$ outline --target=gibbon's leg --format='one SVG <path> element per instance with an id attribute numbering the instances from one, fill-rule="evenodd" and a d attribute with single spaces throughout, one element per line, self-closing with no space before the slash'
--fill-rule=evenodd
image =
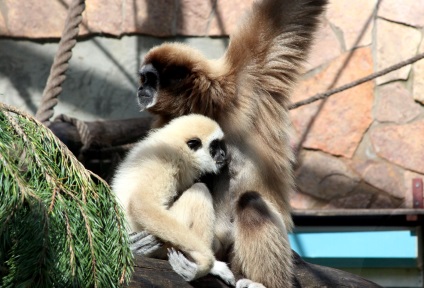
<path id="1" fill-rule="evenodd" d="M 206 245 L 212 249 L 214 238 L 214 234 L 215 214 L 213 204 L 213 200 L 209 191 L 205 184 L 201 183 L 195 183 L 192 187 L 182 193 L 180 197 L 172 206 L 169 210 L 174 215 L 177 220 L 191 229 Z M 196 273 L 197 265 L 189 260 L 181 253 L 171 248 L 168 253 L 169 262 L 175 271 L 185 279 L 192 279 Z M 229 284 L 235 286 L 235 279 L 233 274 L 225 262 L 215 261 L 210 273 L 219 277 Z"/>
<path id="2" fill-rule="evenodd" d="M 288 239 L 287 231 L 283 220 L 281 216 L 273 206 L 264 199 L 259 193 L 253 191 L 243 192 L 236 204 L 234 253 L 231 266 L 234 273 L 242 275 L 249 279 L 242 279 L 237 282 L 237 288 L 257 288 L 265 286 L 269 288 L 292 287 L 292 268 L 290 263 L 292 263 L 292 255 Z"/>

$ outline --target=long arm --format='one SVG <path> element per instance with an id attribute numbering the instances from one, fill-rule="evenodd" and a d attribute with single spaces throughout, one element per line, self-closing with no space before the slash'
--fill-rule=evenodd
<path id="1" fill-rule="evenodd" d="M 226 55 L 226 60 L 231 65 L 231 70 L 238 75 L 239 82 L 243 83 L 254 80 L 256 84 L 267 88 L 267 92 L 272 95 L 276 93 L 288 97 L 293 82 L 301 71 L 302 63 L 306 56 L 311 45 L 312 35 L 316 29 L 319 16 L 323 10 L 326 0 L 299 0 L 295 1 L 283 0 L 278 1 L 272 0 L 256 1 L 252 8 L 236 31 L 232 32 L 230 43 Z"/>

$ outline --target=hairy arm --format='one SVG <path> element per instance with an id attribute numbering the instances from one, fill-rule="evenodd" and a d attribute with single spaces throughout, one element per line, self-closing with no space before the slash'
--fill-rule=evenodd
<path id="1" fill-rule="evenodd" d="M 165 242 L 169 242 L 174 246 L 186 253 L 194 260 L 198 267 L 196 278 L 207 274 L 211 269 L 215 259 L 212 252 L 195 233 L 181 223 L 176 220 L 170 212 L 163 207 L 145 199 L 144 202 L 136 201 L 130 203 L 129 208 L 131 221 L 137 226 L 137 229 L 143 229 Z"/>
<path id="2" fill-rule="evenodd" d="M 282 95 L 288 96 L 293 82 L 301 71 L 302 67 L 302 62 L 306 57 L 312 41 L 312 35 L 316 29 L 319 17 L 327 0 L 299 0 L 295 1 L 285 0 L 277 1 L 273 0 L 255 1 L 250 12 L 246 15 L 238 29 L 232 33 L 230 43 L 226 55 L 226 60 L 232 72 L 237 74 L 239 83 L 254 81 L 258 86 L 265 87 L 270 95 Z"/>

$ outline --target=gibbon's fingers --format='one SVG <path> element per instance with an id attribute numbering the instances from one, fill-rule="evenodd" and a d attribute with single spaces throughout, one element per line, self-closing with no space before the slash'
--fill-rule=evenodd
<path id="1" fill-rule="evenodd" d="M 163 244 L 158 238 L 153 235 L 152 235 L 145 231 L 141 231 L 143 232 L 134 232 L 129 235 L 129 240 L 130 248 L 133 253 L 133 254 L 147 256 L 154 254 L 157 251 L 163 246 Z"/>
<path id="2" fill-rule="evenodd" d="M 223 280 L 223 281 L 232 286 L 236 286 L 234 285 L 236 284 L 234 275 L 225 262 L 219 261 L 215 261 L 213 266 L 210 272 L 210 274 L 217 276 Z"/>
<path id="3" fill-rule="evenodd" d="M 240 279 L 236 284 L 236 288 L 266 288 L 265 286 L 259 283 L 251 281 L 252 280 L 246 279 Z"/>
<path id="4" fill-rule="evenodd" d="M 196 276 L 198 269 L 198 265 L 193 262 L 189 261 L 181 252 L 177 251 L 173 248 L 169 248 L 171 249 L 168 249 L 168 261 L 172 267 L 175 272 L 181 276 L 184 280 L 188 282 L 193 280 L 197 277 Z"/>

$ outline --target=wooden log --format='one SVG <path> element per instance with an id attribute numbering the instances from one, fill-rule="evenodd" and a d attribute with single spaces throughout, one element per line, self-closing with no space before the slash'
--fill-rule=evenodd
<path id="1" fill-rule="evenodd" d="M 141 256 L 136 256 L 135 260 L 135 264 L 133 277 L 129 287 L 133 288 L 152 287 L 175 288 L 179 287 L 184 288 L 230 288 L 223 281 L 211 275 L 206 276 L 189 283 L 185 282 L 180 276 L 173 271 L 167 261 L 148 258 Z M 302 259 L 299 255 L 294 252 L 294 276 L 293 283 L 294 288 L 338 287 L 361 288 L 376 288 L 380 286 L 357 275 L 340 270 L 332 268 L 308 263 Z"/>
<path id="2" fill-rule="evenodd" d="M 89 147 L 84 147 L 89 150 L 90 148 L 97 149 L 107 148 L 119 146 L 135 142 L 145 136 L 151 127 L 152 117 L 140 118 L 135 118 L 120 120 L 96 121 L 82 121 L 61 115 L 55 121 L 51 123 L 49 127 L 52 131 L 75 155 L 79 155 L 84 144 L 84 140 L 80 134 L 75 124 L 80 121 L 84 125 L 85 125 L 91 139 Z M 65 120 L 74 120 L 73 122 Z"/>

